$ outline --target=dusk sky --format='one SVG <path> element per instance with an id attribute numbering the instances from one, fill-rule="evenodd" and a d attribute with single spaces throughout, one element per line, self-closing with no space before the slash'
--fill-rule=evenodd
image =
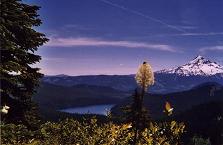
<path id="1" fill-rule="evenodd" d="M 223 0 L 63 0 L 24 0 L 25 2 L 41 6 L 39 13 L 43 23 L 37 30 L 46 34 L 50 41 L 45 45 L 40 47 L 37 53 L 43 57 L 38 67 L 42 68 L 41 72 L 47 75 L 65 74 L 69 75 L 110 74 L 132 74 L 136 72 L 139 64 L 146 60 L 150 63 L 155 71 L 161 69 L 174 67 L 186 63 L 198 55 L 202 55 L 207 58 L 217 62 L 223 65 Z"/>

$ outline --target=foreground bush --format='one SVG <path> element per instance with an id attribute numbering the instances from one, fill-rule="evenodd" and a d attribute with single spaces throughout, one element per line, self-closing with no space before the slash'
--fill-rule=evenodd
<path id="1" fill-rule="evenodd" d="M 1 140 L 2 144 L 28 144 L 37 145 L 42 144 L 46 145 L 73 144 L 87 145 L 100 144 L 112 145 L 115 144 L 122 145 L 127 144 L 131 144 L 133 140 L 134 134 L 131 128 L 131 124 L 126 124 L 118 125 L 111 123 L 98 124 L 97 119 L 92 118 L 88 120 L 81 122 L 71 119 L 66 119 L 57 123 L 51 122 L 47 122 L 41 125 L 40 130 L 32 131 L 28 130 L 24 125 L 4 124 L 1 125 Z M 142 132 L 139 144 L 149 144 L 156 145 L 160 144 L 169 145 L 180 144 L 180 137 L 184 130 L 184 124 L 173 121 L 168 123 L 159 123 L 161 124 L 154 123 L 150 123 L 148 128 L 147 128 Z"/>

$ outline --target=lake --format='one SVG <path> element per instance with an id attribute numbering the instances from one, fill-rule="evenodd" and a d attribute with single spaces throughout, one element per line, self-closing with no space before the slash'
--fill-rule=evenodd
<path id="1" fill-rule="evenodd" d="M 82 107 L 69 108 L 60 110 L 62 112 L 70 113 L 77 114 L 75 113 L 82 114 L 94 114 L 103 115 L 107 115 L 107 112 L 111 110 L 111 108 L 115 105 L 113 104 L 109 104 L 105 105 L 94 105 Z"/>

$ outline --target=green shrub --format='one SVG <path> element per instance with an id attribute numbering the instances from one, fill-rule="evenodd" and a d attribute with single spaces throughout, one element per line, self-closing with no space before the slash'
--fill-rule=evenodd
<path id="1" fill-rule="evenodd" d="M 26 126 L 22 125 L 8 124 L 1 124 L 1 143 L 4 144 L 26 144 L 28 143 L 35 138 L 39 137 L 38 136 L 38 131 L 32 131 L 28 130 Z"/>
<path id="2" fill-rule="evenodd" d="M 97 122 L 97 119 L 93 118 L 81 122 L 71 119 L 66 119 L 57 123 L 53 122 L 47 122 L 41 125 L 39 129 L 35 131 L 28 130 L 26 126 L 22 125 L 6 124 L 2 124 L 1 127 L 2 132 L 1 137 L 2 144 L 30 144 L 34 145 L 45 144 L 43 145 L 75 144 L 86 145 L 99 144 L 114 145 L 112 144 L 120 145 L 131 144 L 133 140 L 134 135 L 131 124 L 123 124 L 119 125 L 112 123 L 107 123 L 101 124 Z M 143 131 L 141 135 L 142 137 L 139 142 L 139 144 L 148 144 L 155 145 L 162 144 L 169 145 L 180 144 L 180 137 L 184 130 L 184 124 L 173 121 L 171 122 L 159 123 L 150 123 L 148 128 Z"/>

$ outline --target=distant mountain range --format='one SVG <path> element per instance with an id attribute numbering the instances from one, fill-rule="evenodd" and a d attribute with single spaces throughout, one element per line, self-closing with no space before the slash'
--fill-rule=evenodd
<path id="1" fill-rule="evenodd" d="M 165 93 L 176 92 L 190 89 L 197 85 L 207 82 L 216 82 L 223 85 L 223 66 L 209 60 L 199 55 L 195 58 L 187 63 L 181 66 L 174 68 L 155 72 L 155 85 L 148 90 L 153 93 Z M 57 75 L 55 76 L 45 76 L 42 80 L 42 82 L 64 86 L 70 86 L 82 84 L 88 85 L 101 86 L 109 87 L 115 89 L 123 91 L 131 91 L 137 87 L 134 77 L 134 75 L 100 75 L 78 76 Z"/>

